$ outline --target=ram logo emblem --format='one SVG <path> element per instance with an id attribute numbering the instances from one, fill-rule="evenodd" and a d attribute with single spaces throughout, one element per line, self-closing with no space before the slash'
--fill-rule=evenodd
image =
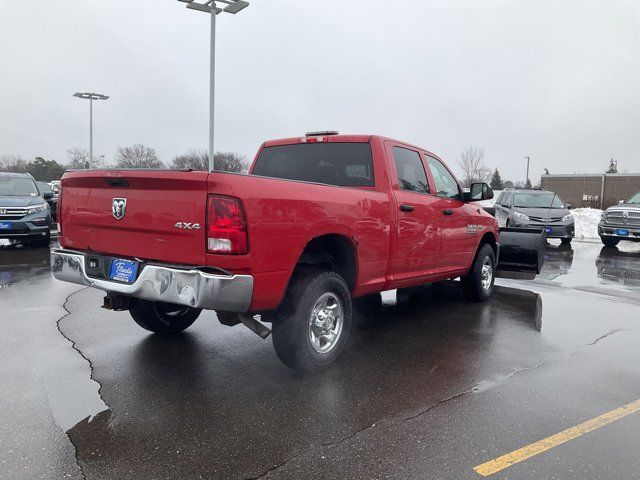
<path id="1" fill-rule="evenodd" d="M 127 198 L 113 198 L 112 205 L 112 214 L 118 221 L 125 217 L 126 211 Z"/>

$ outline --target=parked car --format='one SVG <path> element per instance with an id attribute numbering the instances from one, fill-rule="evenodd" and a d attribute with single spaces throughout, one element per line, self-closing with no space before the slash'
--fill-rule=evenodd
<path id="1" fill-rule="evenodd" d="M 216 310 L 219 321 L 230 326 L 242 323 L 265 338 L 271 331 L 256 318 L 272 324 L 274 350 L 287 366 L 305 371 L 318 371 L 333 362 L 344 347 L 352 322 L 352 297 L 378 298 L 381 291 L 460 277 L 463 294 L 471 301 L 486 301 L 492 294 L 499 246 L 497 220 L 472 202 L 493 197 L 488 184 L 474 184 L 466 195 L 443 160 L 421 148 L 380 136 L 332 134 L 328 132 L 266 142 L 259 151 L 248 176 L 226 172 L 98 170 L 68 172 L 63 176 L 59 215 L 61 249 L 52 252 L 52 272 L 57 279 L 106 290 L 104 308 L 129 311 L 134 321 L 147 330 L 168 335 L 188 328 L 204 309 Z"/>
<path id="2" fill-rule="evenodd" d="M 566 205 L 558 195 L 553 192 L 540 189 L 506 189 L 499 196 L 494 205 L 496 218 L 501 226 L 510 227 L 544 229 L 548 238 L 560 238 L 562 243 L 567 244 L 571 243 L 575 233 L 574 219 L 570 212 L 571 205 Z"/>
<path id="3" fill-rule="evenodd" d="M 57 209 L 58 195 L 54 192 L 49 183 L 43 182 L 36 182 L 41 195 L 45 200 L 48 203 L 51 214 L 52 222 L 56 222 L 56 213 Z"/>
<path id="4" fill-rule="evenodd" d="M 0 173 L 0 239 L 8 239 L 14 241 L 26 240 L 36 245 L 49 245 L 50 239 L 51 216 L 49 206 L 41 194 L 32 176 L 28 174 L 14 173 Z"/>
<path id="5" fill-rule="evenodd" d="M 60 189 L 61 181 L 57 181 L 51 181 L 50 184 L 52 189 L 56 195 L 59 195 L 60 191 Z"/>
<path id="6" fill-rule="evenodd" d="M 619 204 L 609 208 L 602 214 L 601 220 L 598 226 L 598 233 L 604 245 L 610 247 L 616 246 L 622 240 L 640 242 L 640 191 L 628 199 L 619 202 Z"/>

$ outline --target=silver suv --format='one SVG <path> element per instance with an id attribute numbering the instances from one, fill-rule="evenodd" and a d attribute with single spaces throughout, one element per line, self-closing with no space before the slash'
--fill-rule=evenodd
<path id="1" fill-rule="evenodd" d="M 625 201 L 621 201 L 619 204 L 609 208 L 602 215 L 601 220 L 598 226 L 598 233 L 604 245 L 610 247 L 614 247 L 622 240 L 633 241 L 640 242 L 640 191 Z"/>

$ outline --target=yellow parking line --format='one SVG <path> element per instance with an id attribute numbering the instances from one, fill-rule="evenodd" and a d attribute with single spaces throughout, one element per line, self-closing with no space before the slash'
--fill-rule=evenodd
<path id="1" fill-rule="evenodd" d="M 483 476 L 489 476 L 520 462 L 597 429 L 640 410 L 640 399 L 618 408 L 566 430 L 524 447 L 477 466 L 473 469 L 479 474 Z"/>

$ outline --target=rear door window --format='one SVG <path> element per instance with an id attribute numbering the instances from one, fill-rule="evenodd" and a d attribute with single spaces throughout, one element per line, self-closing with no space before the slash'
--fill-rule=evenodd
<path id="1" fill-rule="evenodd" d="M 371 149 L 369 143 L 308 143 L 267 147 L 262 150 L 251 173 L 260 176 L 351 187 L 374 187 L 373 163 Z"/>
<path id="2" fill-rule="evenodd" d="M 421 193 L 430 193 L 430 191 L 424 167 L 418 152 L 405 148 L 393 146 L 393 157 L 396 169 L 399 185 L 401 189 Z"/>

